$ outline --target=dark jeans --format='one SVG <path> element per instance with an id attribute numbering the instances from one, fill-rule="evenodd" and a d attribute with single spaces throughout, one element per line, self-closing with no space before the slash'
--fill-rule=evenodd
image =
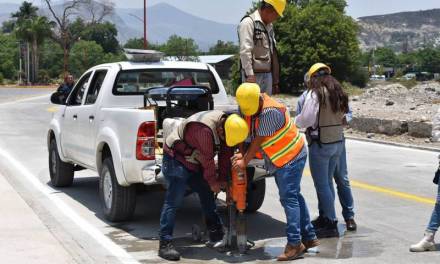
<path id="1" fill-rule="evenodd" d="M 195 192 L 198 194 L 201 205 L 208 229 L 210 230 L 222 227 L 221 219 L 217 213 L 214 195 L 208 184 L 203 178 L 202 173 L 195 173 L 188 170 L 179 162 L 168 155 L 164 154 L 162 166 L 162 171 L 167 182 L 168 188 L 166 194 L 165 199 L 160 218 L 160 229 L 159 234 L 160 240 L 170 241 L 173 237 L 173 231 L 175 223 L 176 210 L 181 206 L 184 197 L 188 186 Z"/>

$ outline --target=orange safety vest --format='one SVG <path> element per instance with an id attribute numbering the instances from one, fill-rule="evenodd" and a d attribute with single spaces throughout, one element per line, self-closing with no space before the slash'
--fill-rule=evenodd
<path id="1" fill-rule="evenodd" d="M 266 94 L 263 94 L 263 105 L 262 110 L 269 108 L 276 108 L 282 111 L 285 115 L 285 125 L 281 128 L 273 135 L 265 138 L 261 146 L 262 151 L 264 152 L 276 167 L 280 168 L 295 158 L 301 151 L 304 145 L 304 140 L 296 126 L 291 120 L 290 115 L 286 108 L 283 104 L 277 102 Z M 245 119 L 251 129 L 252 127 L 252 116 L 245 116 Z M 259 125 L 259 118 L 258 116 L 254 119 L 255 124 L 253 134 L 256 131 Z M 262 158 L 261 153 L 257 153 L 257 158 Z"/>

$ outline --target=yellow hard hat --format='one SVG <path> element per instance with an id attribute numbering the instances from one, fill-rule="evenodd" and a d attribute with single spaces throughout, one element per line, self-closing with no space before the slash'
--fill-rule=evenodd
<path id="1" fill-rule="evenodd" d="M 271 5 L 276 11 L 279 15 L 281 17 L 283 17 L 283 15 L 286 5 L 286 0 L 265 0 L 263 1 Z"/>
<path id="2" fill-rule="evenodd" d="M 307 74 L 308 74 L 309 78 L 310 78 L 317 72 L 322 69 L 326 69 L 329 73 L 330 75 L 331 73 L 331 68 L 325 64 L 323 63 L 316 63 L 310 68 Z"/>
<path id="3" fill-rule="evenodd" d="M 248 136 L 249 132 L 249 129 L 247 124 L 245 120 L 236 114 L 232 114 L 226 119 L 225 126 L 225 132 L 226 144 L 230 147 L 232 147 L 237 145 L 245 141 Z"/>
<path id="4" fill-rule="evenodd" d="M 245 116 L 251 116 L 255 114 L 258 110 L 259 106 L 260 92 L 260 88 L 258 84 L 254 83 L 244 83 L 239 86 L 239 87 L 236 92 L 236 98 L 241 111 Z"/>

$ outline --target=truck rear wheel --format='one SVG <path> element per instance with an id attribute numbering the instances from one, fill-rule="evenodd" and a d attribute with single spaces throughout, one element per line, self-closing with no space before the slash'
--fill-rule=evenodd
<path id="1" fill-rule="evenodd" d="M 69 163 L 63 162 L 60 157 L 59 154 L 56 141 L 55 139 L 51 139 L 49 147 L 49 171 L 50 175 L 51 183 L 54 187 L 67 187 L 72 185 L 74 176 L 74 165 Z"/>
<path id="2" fill-rule="evenodd" d="M 100 172 L 99 193 L 104 215 L 107 220 L 114 222 L 125 221 L 130 219 L 135 211 L 136 201 L 136 189 L 134 185 L 126 187 L 119 185 L 116 178 L 113 162 L 111 156 L 104 159 L 102 168 Z"/>
<path id="3" fill-rule="evenodd" d="M 251 213 L 253 213 L 260 209 L 264 201 L 265 196 L 266 182 L 264 178 L 263 179 L 253 182 L 251 182 L 248 186 L 246 200 L 247 198 L 247 203 L 246 212 Z"/>

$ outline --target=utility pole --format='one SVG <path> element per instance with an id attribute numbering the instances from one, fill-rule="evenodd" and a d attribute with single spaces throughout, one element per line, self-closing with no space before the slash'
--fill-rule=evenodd
<path id="1" fill-rule="evenodd" d="M 144 49 L 147 49 L 147 13 L 146 9 L 147 5 L 147 0 L 144 0 L 144 22 L 143 20 L 144 28 Z"/>

